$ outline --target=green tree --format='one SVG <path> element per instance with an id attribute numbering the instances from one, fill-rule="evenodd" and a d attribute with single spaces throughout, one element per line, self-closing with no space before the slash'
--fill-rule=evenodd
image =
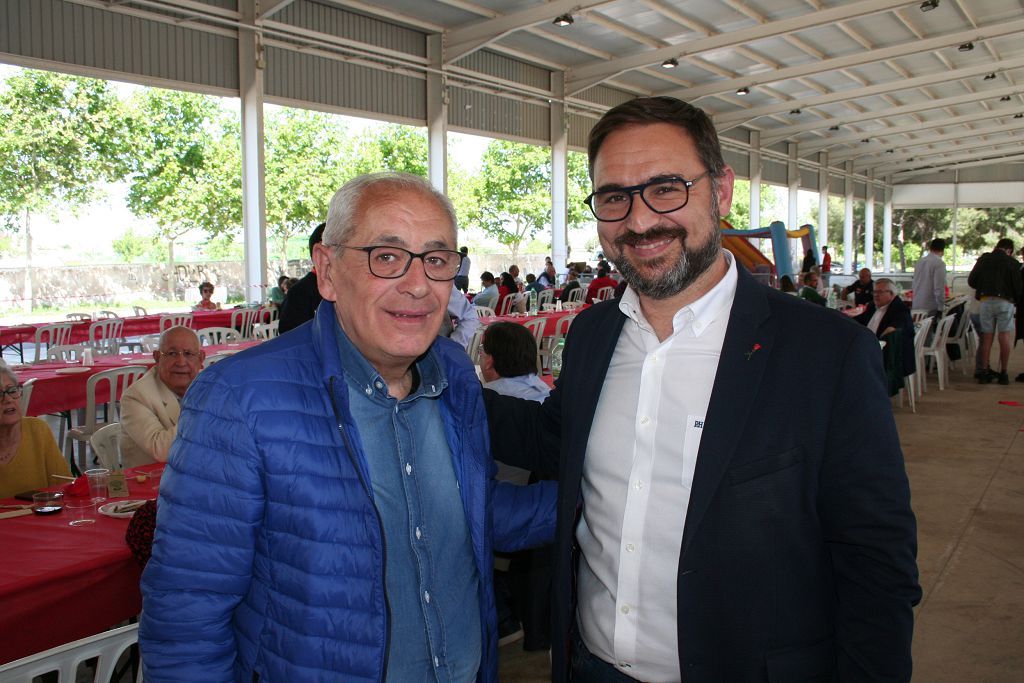
<path id="1" fill-rule="evenodd" d="M 362 174 L 384 171 L 404 172 L 428 178 L 428 145 L 425 129 L 396 124 L 388 124 L 380 127 L 367 128 L 357 142 L 355 153 L 355 162 L 350 172 L 352 177 Z"/>
<path id="2" fill-rule="evenodd" d="M 25 306 L 34 307 L 31 220 L 33 214 L 54 214 L 59 207 L 74 209 L 88 203 L 99 194 L 97 183 L 103 180 L 117 180 L 123 175 L 127 146 L 127 121 L 117 100 L 104 81 L 42 71 L 24 70 L 8 79 L 0 93 L 0 216 L 6 229 L 24 233 L 27 272 L 24 295 Z"/>
<path id="3" fill-rule="evenodd" d="M 908 265 L 916 262 L 916 256 L 923 254 L 925 245 L 937 236 L 949 237 L 951 218 L 950 209 L 898 209 L 893 211 L 893 239 L 899 255 L 900 270 L 905 271 Z M 909 253 L 908 245 L 915 245 L 914 253 Z"/>
<path id="4" fill-rule="evenodd" d="M 136 234 L 132 228 L 128 228 L 121 237 L 113 241 L 112 246 L 115 253 L 126 263 L 131 263 L 139 259 L 144 256 L 151 242 L 151 240 Z"/>
<path id="5" fill-rule="evenodd" d="M 220 108 L 215 98 L 199 94 L 146 88 L 133 101 L 136 114 L 134 164 L 129 177 L 128 206 L 135 215 L 154 219 L 158 227 L 158 239 L 166 244 L 168 266 L 174 268 L 174 243 L 189 231 L 197 230 L 210 237 L 239 230 L 241 222 L 241 176 L 239 127 L 237 119 L 231 120 Z"/>
<path id="6" fill-rule="evenodd" d="M 287 271 L 288 242 L 297 235 L 307 235 L 315 225 L 326 219 L 330 199 L 340 186 L 354 174 L 350 160 L 353 156 L 344 125 L 334 116 L 308 110 L 281 108 L 270 112 L 266 119 L 265 145 L 266 213 L 268 232 L 277 245 L 280 273 Z"/>

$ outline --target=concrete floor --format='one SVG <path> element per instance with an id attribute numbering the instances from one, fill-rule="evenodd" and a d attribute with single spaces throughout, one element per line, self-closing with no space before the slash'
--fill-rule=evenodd
<path id="1" fill-rule="evenodd" d="M 963 682 L 1024 682 L 1024 384 L 1012 382 L 1015 375 L 1024 370 L 1024 351 L 1018 349 L 1011 359 L 1010 386 L 980 385 L 956 369 L 951 374 L 951 384 L 940 393 L 934 373 L 930 376 L 929 389 L 912 414 L 908 406 L 894 409 L 908 470 L 919 529 L 919 562 L 923 599 L 917 610 L 914 644 L 914 680 L 924 683 Z M 547 653 L 524 653 L 518 643 L 500 649 L 500 679 L 505 682 L 540 683 L 549 681 Z M 1002 405 L 998 401 L 1020 401 L 1022 406 Z"/>

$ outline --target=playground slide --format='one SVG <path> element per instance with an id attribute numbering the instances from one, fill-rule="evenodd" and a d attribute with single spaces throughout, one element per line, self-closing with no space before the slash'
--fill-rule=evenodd
<path id="1" fill-rule="evenodd" d="M 723 235 L 723 246 L 731 252 L 736 258 L 738 263 L 746 268 L 749 272 L 755 272 L 756 266 L 761 265 L 767 266 L 772 270 L 774 270 L 773 262 L 757 249 L 753 247 L 748 240 L 740 236 L 728 235 Z"/>

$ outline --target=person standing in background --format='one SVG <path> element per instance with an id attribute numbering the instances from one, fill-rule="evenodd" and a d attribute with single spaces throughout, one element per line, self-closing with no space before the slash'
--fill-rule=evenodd
<path id="1" fill-rule="evenodd" d="M 912 310 L 925 310 L 930 318 L 940 314 L 944 308 L 946 280 L 946 265 L 943 260 L 943 253 L 946 246 L 945 240 L 941 238 L 936 238 L 931 241 L 928 252 L 915 265 L 912 287 L 913 293 Z"/>
<path id="2" fill-rule="evenodd" d="M 282 334 L 313 318 L 322 298 L 318 289 L 316 269 L 315 267 L 294 285 L 290 286 L 282 303 L 279 315 L 279 333 Z M 312 260 L 314 247 L 322 241 L 322 237 L 326 224 L 321 222 L 312 232 L 309 239 L 309 251 Z"/>
<path id="3" fill-rule="evenodd" d="M 462 260 L 459 271 L 453 282 L 454 286 L 465 294 L 468 292 L 469 276 L 471 261 L 468 255 L 468 248 L 464 246 L 459 249 L 462 256 Z"/>

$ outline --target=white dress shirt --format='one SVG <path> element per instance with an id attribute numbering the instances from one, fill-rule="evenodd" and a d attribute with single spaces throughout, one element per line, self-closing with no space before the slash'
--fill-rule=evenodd
<path id="1" fill-rule="evenodd" d="M 456 320 L 454 328 L 448 336 L 461 345 L 464 349 L 468 348 L 474 334 L 480 325 L 475 306 L 469 302 L 465 295 L 453 285 L 447 308 L 447 314 Z"/>
<path id="2" fill-rule="evenodd" d="M 627 318 L 612 358 L 601 393 L 587 447 L 582 479 L 583 510 L 576 534 L 582 553 L 578 573 L 578 617 L 582 639 L 591 652 L 633 678 L 654 683 L 680 680 L 677 639 L 677 618 L 676 585 L 681 540 L 701 437 L 737 283 L 736 265 L 731 253 L 724 251 L 729 266 L 724 278 L 703 297 L 675 313 L 672 334 L 661 343 L 642 313 L 636 293 L 628 287 L 618 305 Z"/>
<path id="3" fill-rule="evenodd" d="M 887 311 L 889 304 L 886 305 L 876 309 L 876 310 L 868 322 L 867 326 L 869 330 L 877 336 L 879 326 L 883 317 Z"/>

